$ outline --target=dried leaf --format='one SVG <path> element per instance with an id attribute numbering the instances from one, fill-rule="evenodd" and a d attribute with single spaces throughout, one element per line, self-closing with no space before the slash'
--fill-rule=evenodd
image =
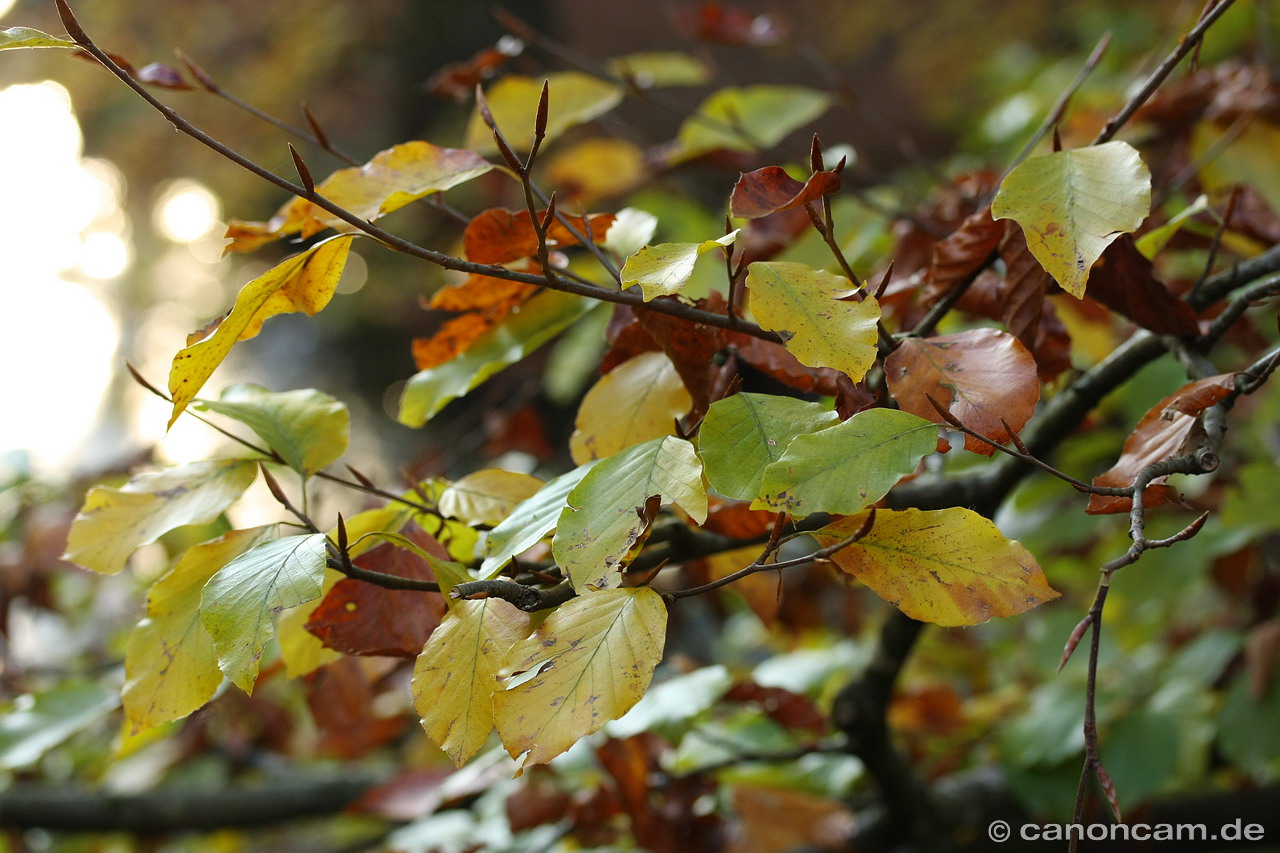
<path id="1" fill-rule="evenodd" d="M 464 234 L 464 247 L 467 258 L 478 263 L 501 264 L 536 255 L 538 251 L 538 241 L 532 218 L 528 210 L 515 212 L 500 208 L 491 208 L 475 216 L 468 225 Z M 566 217 L 575 230 L 585 238 L 589 233 L 594 242 L 602 242 L 615 220 L 614 214 L 593 214 L 588 217 Z M 546 237 L 549 248 L 560 248 L 580 244 L 579 238 L 557 219 L 550 224 Z M 546 211 L 538 211 L 539 221 L 545 216 Z"/>
<path id="2" fill-rule="evenodd" d="M 768 166 L 740 176 L 731 194 L 731 214 L 736 217 L 755 219 L 817 201 L 822 197 L 839 191 L 841 185 L 840 174 L 835 171 L 819 171 L 810 176 L 804 183 L 794 180 L 780 166 Z"/>

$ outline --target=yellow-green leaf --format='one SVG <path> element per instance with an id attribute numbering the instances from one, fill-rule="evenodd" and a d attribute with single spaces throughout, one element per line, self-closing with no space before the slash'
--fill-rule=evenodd
<path id="1" fill-rule="evenodd" d="M 622 286 L 626 288 L 637 284 L 641 286 L 644 301 L 649 301 L 660 296 L 672 295 L 683 289 L 692 275 L 697 258 L 708 251 L 729 246 L 735 241 L 739 232 L 736 230 L 722 237 L 698 243 L 667 243 L 645 247 L 627 258 L 621 271 Z"/>
<path id="2" fill-rule="evenodd" d="M 921 459 L 936 449 L 938 428 L 928 421 L 900 410 L 876 408 L 858 413 L 845 422 L 814 433 L 798 435 L 778 460 L 765 468 L 760 489 L 761 499 L 752 503 L 752 508 L 770 508 L 802 517 L 818 512 L 850 514 L 876 503 L 904 476 L 915 471 Z"/>
<path id="3" fill-rule="evenodd" d="M 84 505 L 72 524 L 64 558 L 93 571 L 105 574 L 116 574 L 123 568 L 133 551 L 181 525 L 211 523 L 250 486 L 256 477 L 257 461 L 244 459 L 203 460 L 171 469 L 138 475 L 122 488 L 95 487 L 87 494 Z"/>
<path id="4" fill-rule="evenodd" d="M 991 521 L 970 510 L 957 507 L 941 510 L 877 510 L 874 524 L 866 537 L 834 554 L 831 560 L 913 619 L 948 626 L 976 625 L 994 617 L 1013 616 L 1059 596 L 1048 584 L 1034 557 L 1018 541 L 1006 539 Z M 825 544 L 831 544 L 856 532 L 865 521 L 865 514 L 842 519 L 815 534 Z"/>
<path id="5" fill-rule="evenodd" d="M 342 456 L 348 445 L 349 417 L 346 405 L 330 396 L 313 389 L 303 389 L 285 392 L 271 392 L 257 385 L 241 384 L 224 389 L 218 401 L 198 401 L 198 407 L 232 418 L 248 426 L 294 470 L 307 477 Z"/>
<path id="6" fill-rule="evenodd" d="M 469 525 L 496 525 L 512 513 L 515 507 L 538 492 L 544 484 L 541 480 L 528 474 L 493 468 L 473 472 L 445 488 L 438 501 L 438 508 L 443 515 L 457 519 Z"/>
<path id="7" fill-rule="evenodd" d="M 495 167 L 473 151 L 444 148 L 415 139 L 377 153 L 366 165 L 338 170 L 316 186 L 316 193 L 365 220 L 373 221 L 418 199 L 446 190 L 484 174 Z M 268 242 L 296 233 L 308 237 L 330 227 L 349 230 L 352 226 L 305 199 L 296 198 L 285 204 L 268 223 L 233 221 L 227 231 L 233 242 L 227 251 L 250 251 Z"/>
<path id="8" fill-rule="evenodd" d="M 608 67 L 611 73 L 641 89 L 669 86 L 695 86 L 707 84 L 711 78 L 711 69 L 702 61 L 686 53 L 671 51 L 647 51 L 617 57 L 609 61 Z"/>
<path id="9" fill-rule="evenodd" d="M 230 532 L 221 538 L 190 548 L 170 571 L 152 586 L 148 596 L 146 616 L 131 632 L 125 652 L 125 683 L 122 692 L 124 710 L 134 734 L 162 723 L 183 718 L 211 700 L 223 679 L 213 641 L 200 621 L 201 590 L 206 582 L 227 563 L 272 535 L 274 525 Z"/>
<path id="10" fill-rule="evenodd" d="M 347 258 L 354 235 L 341 235 L 324 241 L 276 266 L 242 288 L 230 313 L 209 336 L 180 350 L 174 358 L 169 379 L 169 389 L 173 399 L 173 411 L 169 422 L 171 426 L 237 342 L 256 336 L 265 320 L 278 314 L 303 312 L 312 317 L 326 306 L 333 294 Z"/>
<path id="11" fill-rule="evenodd" d="M 589 121 L 609 111 L 623 99 L 623 89 L 615 84 L 574 70 L 547 75 L 546 82 L 549 89 L 549 104 L 545 143 L 551 142 L 572 127 Z M 520 155 L 527 151 L 533 142 L 537 109 L 544 81 L 524 76 L 510 75 L 502 78 L 492 85 L 485 94 L 492 117 L 510 146 Z M 498 153 L 494 138 L 477 108 L 472 113 L 467 127 L 465 147 L 484 154 Z"/>
<path id="12" fill-rule="evenodd" d="M 750 309 L 762 328 L 778 332 L 785 340 L 786 347 L 802 363 L 812 367 L 830 367 L 844 372 L 855 382 L 861 380 L 877 357 L 877 323 L 882 313 L 874 297 L 867 295 L 861 302 L 843 301 L 842 297 L 852 294 L 856 289 L 846 278 L 797 262 L 758 262 L 750 264 L 747 279 Z"/>
<path id="13" fill-rule="evenodd" d="M 26 27 L 13 27 L 0 30 L 0 49 L 19 48 L 76 48 L 80 47 L 73 41 L 52 36 L 39 30 Z"/>
<path id="14" fill-rule="evenodd" d="M 675 433 L 676 419 L 688 413 L 693 401 L 670 360 L 661 352 L 647 352 L 630 359 L 603 376 L 583 397 L 575 422 L 575 430 L 570 439 L 570 452 L 575 464 L 606 457 L 635 444 Z"/>
<path id="15" fill-rule="evenodd" d="M 703 461 L 707 478 L 714 488 L 727 497 L 739 500 L 750 500 L 759 496 L 762 477 L 768 466 L 779 459 L 797 436 L 824 429 L 840 423 L 839 414 L 816 403 L 765 394 L 739 393 L 718 401 L 710 406 L 699 431 L 699 453 Z"/>
<path id="16" fill-rule="evenodd" d="M 1058 152 L 1026 160 L 1006 176 L 992 204 L 992 216 L 997 219 L 1014 219 L 1024 231 L 1029 250 L 1039 263 L 1067 292 L 1082 299 L 1092 265 L 1120 234 L 1136 231 L 1149 212 L 1151 196 L 1151 173 L 1137 151 L 1126 142 L 1116 141 L 1097 146 Z"/>
<path id="17" fill-rule="evenodd" d="M 490 532 L 485 541 L 485 558 L 480 568 L 480 578 L 494 578 L 512 558 L 532 547 L 555 529 L 557 521 L 567 505 L 568 495 L 597 463 L 593 460 L 547 482 L 538 492 L 521 503 L 496 527 Z"/>
<path id="18" fill-rule="evenodd" d="M 822 115 L 831 105 L 831 96 L 808 88 L 788 86 L 758 85 L 739 88 L 725 88 L 711 95 L 699 108 L 697 113 L 685 120 L 677 134 L 677 152 L 672 156 L 675 161 L 687 160 L 720 149 L 748 152 L 770 148 L 780 143 L 787 135 Z"/>
<path id="19" fill-rule="evenodd" d="M 529 632 L 529 616 L 499 599 L 459 600 L 432 633 L 416 661 L 413 676 L 413 704 L 429 737 L 460 767 L 483 746 L 494 727 L 494 695 L 499 688 L 498 671 L 508 651 Z"/>
<path id="20" fill-rule="evenodd" d="M 502 673 L 512 685 L 494 695 L 496 723 L 504 745 L 512 757 L 524 757 L 524 765 L 545 763 L 634 706 L 645 693 L 664 650 L 667 609 L 659 593 L 647 587 L 592 592 L 578 597 L 557 608 L 531 636 L 512 647 Z M 516 675 L 534 671 L 534 677 L 516 684 Z"/>
<path id="21" fill-rule="evenodd" d="M 1254 116 L 1242 128 L 1222 126 L 1207 120 L 1199 122 L 1192 131 L 1190 156 L 1194 158 L 1193 162 L 1204 162 L 1197 175 L 1201 183 L 1208 191 L 1217 192 L 1236 186 L 1250 186 L 1265 200 L 1272 211 L 1280 211 L 1280 166 L 1277 162 L 1277 153 L 1280 149 L 1280 125 Z"/>
<path id="22" fill-rule="evenodd" d="M 651 497 L 659 497 L 664 504 L 677 504 L 699 523 L 705 522 L 707 507 L 701 464 L 690 442 L 669 436 L 634 445 L 599 462 L 568 495 L 568 506 L 561 512 L 553 542 L 553 555 L 580 593 L 593 588 L 601 589 L 620 586 L 622 561 L 652 519 L 646 517 L 646 507 Z"/>
<path id="23" fill-rule="evenodd" d="M 202 589 L 201 618 L 217 649 L 219 666 L 229 679 L 247 693 L 252 693 L 263 651 L 275 632 L 274 619 L 283 610 L 320 597 L 326 564 L 326 537 L 319 533 L 285 537 L 260 544 L 233 560 L 219 571 Z"/>

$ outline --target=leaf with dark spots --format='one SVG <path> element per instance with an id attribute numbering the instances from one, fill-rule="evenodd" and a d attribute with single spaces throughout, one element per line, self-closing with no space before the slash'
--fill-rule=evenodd
<path id="1" fill-rule="evenodd" d="M 1123 235 L 1108 247 L 1091 272 L 1089 295 L 1102 304 L 1131 320 L 1138 325 L 1158 334 L 1193 335 L 1198 332 L 1196 314 L 1187 303 L 1173 296 L 1165 285 L 1155 277 L 1151 262 L 1139 252 L 1131 235 Z"/>
<path id="2" fill-rule="evenodd" d="M 768 166 L 741 175 L 732 192 L 730 203 L 732 216 L 755 219 L 793 208 L 797 208 L 839 191 L 841 183 L 838 171 L 820 171 L 813 174 L 803 183 L 792 178 L 780 166 Z"/>
<path id="3" fill-rule="evenodd" d="M 312 614 L 306 628 L 328 647 L 350 655 L 379 655 L 416 658 L 447 609 L 439 593 L 389 589 L 356 579 L 346 578 L 336 583 Z M 401 577 L 433 581 L 435 576 L 427 562 L 410 550 L 386 543 L 369 550 L 353 561 L 358 567 Z M 441 560 L 451 559 L 447 551 L 430 535 L 414 526 L 403 532 L 410 540 Z"/>

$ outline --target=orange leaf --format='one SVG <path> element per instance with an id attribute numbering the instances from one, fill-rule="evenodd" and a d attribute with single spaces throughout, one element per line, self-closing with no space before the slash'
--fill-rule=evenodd
<path id="1" fill-rule="evenodd" d="M 498 324 L 517 307 L 529 299 L 538 289 L 537 285 L 472 274 L 463 284 L 444 288 L 434 294 L 429 304 L 430 308 L 468 312 L 445 322 L 432 337 L 413 339 L 412 352 L 418 371 L 437 366 L 454 358 L 466 351 L 477 338 Z"/>
<path id="2" fill-rule="evenodd" d="M 760 218 L 776 212 L 799 207 L 840 190 L 841 180 L 837 171 L 821 171 L 814 173 L 804 184 L 792 178 L 780 166 L 769 166 L 741 175 L 731 194 L 731 211 L 733 216 L 751 219 Z"/>
<path id="3" fill-rule="evenodd" d="M 501 208 L 492 208 L 482 212 L 472 219 L 464 234 L 464 246 L 467 258 L 477 263 L 500 264 L 536 255 L 538 248 L 537 235 L 529 211 L 512 212 Z M 567 217 L 569 222 L 578 233 L 585 236 L 590 233 L 592 241 L 601 242 L 616 218 L 611 214 L 594 214 L 587 217 Z M 564 225 L 555 220 L 549 227 L 547 237 L 548 247 L 562 247 L 576 245 L 581 241 Z M 545 216 L 545 211 L 539 211 L 539 217 Z"/>
<path id="4" fill-rule="evenodd" d="M 886 373 L 889 389 L 902 409 L 936 423 L 945 421 L 927 400 L 930 395 L 967 427 L 995 441 L 1002 442 L 1010 439 L 1001 420 L 1007 421 L 1014 430 L 1020 430 L 1031 417 L 1040 394 L 1035 359 L 1013 335 L 993 329 L 975 329 L 956 334 L 923 339 L 907 339 L 891 354 L 886 363 Z M 990 457 L 995 449 L 966 434 L 965 448 Z"/>
<path id="5" fill-rule="evenodd" d="M 1121 457 L 1113 467 L 1094 479 L 1094 485 L 1104 487 L 1130 487 L 1138 473 L 1148 466 L 1187 452 L 1187 446 L 1194 438 L 1199 414 L 1232 392 L 1234 385 L 1234 374 L 1223 374 L 1189 383 L 1165 398 L 1147 412 L 1125 442 Z M 1125 513 L 1132 509 L 1132 499 L 1125 497 L 1091 495 L 1087 512 L 1091 514 Z M 1144 495 L 1146 507 L 1176 500 L 1176 491 L 1163 483 L 1168 477 L 1158 477 L 1148 486 Z"/>

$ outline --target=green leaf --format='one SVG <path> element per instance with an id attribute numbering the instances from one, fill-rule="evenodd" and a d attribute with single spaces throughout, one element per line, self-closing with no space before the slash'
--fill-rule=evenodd
<path id="1" fill-rule="evenodd" d="M 189 549 L 172 569 L 152 586 L 148 596 L 146 616 L 130 634 L 125 657 L 125 683 L 122 696 L 126 717 L 132 724 L 133 733 L 187 716 L 211 700 L 223 679 L 214 643 L 199 619 L 202 588 L 212 576 L 239 555 L 269 538 L 275 525 L 231 532 L 220 538 Z"/>
<path id="2" fill-rule="evenodd" d="M 257 461 L 248 459 L 203 460 L 171 469 L 136 476 L 122 488 L 95 487 L 87 494 L 84 505 L 72 524 L 64 558 L 90 570 L 105 574 L 116 574 L 123 568 L 133 551 L 181 525 L 211 523 L 250 486 L 256 477 Z"/>
<path id="3" fill-rule="evenodd" d="M 770 148 L 780 143 L 787 135 L 817 118 L 829 108 L 832 100 L 830 95 L 803 87 L 759 85 L 739 88 L 725 88 L 711 95 L 699 108 L 698 112 L 683 123 L 677 135 L 678 151 L 672 156 L 675 161 L 688 160 L 719 149 L 750 152 Z"/>
<path id="4" fill-rule="evenodd" d="M 778 460 L 796 436 L 817 432 L 840 422 L 838 414 L 818 404 L 774 395 L 740 393 L 718 401 L 710 406 L 699 432 L 699 451 L 708 481 L 721 495 L 738 500 L 750 500 L 759 496 L 762 478 L 767 467 Z"/>
<path id="5" fill-rule="evenodd" d="M 559 517 L 552 548 L 554 557 L 580 593 L 592 588 L 612 588 L 621 584 L 622 560 L 647 527 L 646 506 L 650 498 L 659 496 L 664 504 L 678 504 L 700 524 L 706 519 L 707 501 L 702 481 L 701 464 L 690 442 L 670 436 L 637 444 L 599 462 L 568 495 L 568 504 Z"/>
<path id="6" fill-rule="evenodd" d="M 545 144 L 555 140 L 571 127 L 587 122 L 609 111 L 623 99 L 623 89 L 616 84 L 576 71 L 552 73 L 546 77 L 549 93 Z M 495 82 L 486 92 L 486 100 L 495 123 L 508 143 L 518 155 L 522 155 L 531 147 L 534 137 L 536 115 L 543 84 L 542 80 L 516 75 L 508 75 Z M 472 113 L 466 131 L 465 147 L 483 154 L 495 154 L 498 150 L 492 133 L 476 108 Z"/>
<path id="7" fill-rule="evenodd" d="M 353 235 L 340 235 L 321 242 L 302 253 L 283 262 L 247 284 L 240 291 L 231 311 L 211 334 L 179 351 L 174 357 L 169 378 L 169 389 L 173 399 L 170 427 L 237 343 L 255 337 L 266 320 L 279 314 L 301 312 L 313 316 L 325 307 L 331 299 L 348 257 Z"/>
<path id="8" fill-rule="evenodd" d="M 0 769 L 10 770 L 28 767 L 36 762 L 47 752 L 78 732 L 95 723 L 118 706 L 120 700 L 115 692 L 95 683 L 65 682 L 42 694 L 20 696 L 0 714 Z"/>
<path id="9" fill-rule="evenodd" d="M 496 723 L 504 745 L 513 757 L 524 757 L 526 764 L 544 764 L 633 707 L 646 691 L 664 650 L 667 616 L 666 606 L 660 595 L 649 587 L 594 591 L 571 600 L 554 611 L 531 636 L 512 647 L 501 673 L 510 683 L 519 673 L 534 672 L 533 677 L 499 692 L 494 696 Z"/>
<path id="10" fill-rule="evenodd" d="M 465 395 L 496 373 L 520 360 L 546 343 L 587 313 L 598 304 L 592 299 L 556 291 L 543 291 L 523 304 L 498 325 L 483 334 L 460 356 L 442 364 L 419 372 L 408 381 L 400 401 L 399 422 L 411 427 L 420 427 L 453 400 Z"/>
<path id="11" fill-rule="evenodd" d="M 568 504 L 568 495 L 598 462 L 593 460 L 547 482 L 538 492 L 518 505 L 509 516 L 490 532 L 485 542 L 485 558 L 480 567 L 480 577 L 484 579 L 493 578 L 512 558 L 530 548 L 555 529 L 557 521 Z"/>
<path id="12" fill-rule="evenodd" d="M 882 313 L 874 297 L 867 295 L 861 302 L 843 301 L 857 289 L 846 278 L 799 263 L 785 262 L 756 262 L 749 265 L 747 281 L 750 310 L 763 329 L 780 332 L 788 349 L 802 363 L 812 367 L 830 367 L 844 372 L 855 382 L 861 380 L 877 357 L 877 324 Z"/>
<path id="13" fill-rule="evenodd" d="M 348 447 L 349 415 L 345 404 L 312 388 L 285 392 L 271 392 L 257 385 L 241 384 L 224 389 L 218 401 L 198 401 L 198 407 L 216 412 L 247 425 L 294 470 L 305 476 L 309 476 L 339 458 Z"/>
<path id="14" fill-rule="evenodd" d="M 35 29 L 24 27 L 12 27 L 0 31 L 0 49 L 19 48 L 79 48 L 78 44 L 71 40 L 55 37 Z"/>
<path id="15" fill-rule="evenodd" d="M 204 586 L 201 604 L 202 623 L 213 639 L 218 655 L 219 666 L 229 679 L 247 693 L 251 693 L 258 673 L 258 662 L 267 644 L 275 633 L 274 618 L 280 611 L 319 598 L 326 564 L 326 536 L 318 533 L 285 537 L 260 544 L 230 562 Z"/>
<path id="16" fill-rule="evenodd" d="M 992 618 L 1013 616 L 1059 596 L 1048 584 L 1034 557 L 1017 541 L 1006 539 L 994 523 L 969 509 L 955 507 L 935 511 L 878 509 L 871 529 L 861 540 L 836 552 L 831 558 L 841 570 L 849 573 L 913 619 L 950 627 L 980 624 Z M 825 545 L 833 544 L 857 532 L 867 519 L 864 514 L 841 520 L 813 534 Z"/>
<path id="17" fill-rule="evenodd" d="M 669 86 L 695 86 L 707 84 L 711 78 L 711 69 L 702 61 L 688 54 L 674 51 L 651 51 L 634 53 L 609 60 L 608 68 L 612 74 L 629 82 L 641 89 Z"/>
<path id="18" fill-rule="evenodd" d="M 861 412 L 841 424 L 817 432 L 796 437 L 780 458 L 765 469 L 760 499 L 752 503 L 753 508 L 768 508 L 801 517 L 817 512 L 853 514 L 879 501 L 902 477 L 915 471 L 921 459 L 936 450 L 937 426 L 923 419 L 899 410 L 876 408 Z"/>
<path id="19" fill-rule="evenodd" d="M 494 694 L 499 686 L 497 674 L 510 649 L 529 632 L 529 616 L 503 601 L 492 599 L 458 601 L 432 633 L 415 663 L 412 683 L 414 706 L 428 735 L 459 767 L 477 753 L 485 743 L 494 726 Z"/>
<path id="20" fill-rule="evenodd" d="M 622 287 L 641 285 L 644 300 L 649 301 L 660 296 L 673 295 L 683 289 L 692 275 L 697 258 L 708 251 L 729 246 L 734 242 L 739 232 L 735 231 L 722 237 L 698 243 L 667 243 L 645 247 L 627 258 L 621 271 Z"/>
<path id="21" fill-rule="evenodd" d="M 1022 227 L 1031 254 L 1066 291 L 1082 299 L 1092 265 L 1120 234 L 1136 231 L 1149 212 L 1151 196 L 1151 174 L 1137 151 L 1127 143 L 1116 141 L 1097 146 L 1054 153 L 1026 160 L 1006 176 L 992 204 L 992 216 L 997 219 L 1013 219 Z"/>

